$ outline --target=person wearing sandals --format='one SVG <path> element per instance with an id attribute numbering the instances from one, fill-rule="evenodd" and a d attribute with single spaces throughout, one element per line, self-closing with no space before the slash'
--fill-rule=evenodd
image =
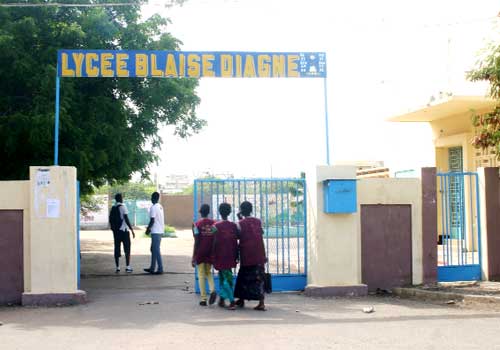
<path id="1" fill-rule="evenodd" d="M 234 283 L 232 269 L 236 267 L 237 263 L 238 252 L 237 233 L 238 233 L 237 226 L 234 222 L 228 221 L 228 217 L 231 212 L 231 206 L 227 203 L 222 203 L 219 207 L 219 212 L 222 218 L 222 220 L 214 224 L 215 230 L 214 249 L 214 266 L 219 272 L 219 293 L 220 299 L 218 305 L 221 307 L 225 307 L 225 299 L 229 301 L 228 310 L 235 310 L 236 306 L 233 293 Z"/>
<path id="2" fill-rule="evenodd" d="M 246 300 L 255 300 L 260 303 L 253 309 L 261 311 L 266 311 L 264 300 L 264 289 L 265 267 L 267 260 L 263 238 L 263 231 L 261 221 L 257 218 L 251 216 L 253 208 L 251 202 L 245 201 L 240 204 L 240 213 L 238 213 L 239 223 L 238 221 L 239 241 L 240 265 L 235 288 L 236 305 L 243 308 Z"/>
<path id="3" fill-rule="evenodd" d="M 200 300 L 199 304 L 202 306 L 207 306 L 206 280 L 208 282 L 210 297 L 208 302 L 211 306 L 215 302 L 216 296 L 214 280 L 212 274 L 213 253 L 214 229 L 213 225 L 215 221 L 209 218 L 210 206 L 206 204 L 202 204 L 199 211 L 201 217 L 192 227 L 194 239 L 193 255 L 192 260 L 192 266 L 197 267 L 200 292 Z"/>

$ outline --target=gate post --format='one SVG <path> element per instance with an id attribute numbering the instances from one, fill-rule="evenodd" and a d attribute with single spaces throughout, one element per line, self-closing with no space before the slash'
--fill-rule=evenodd
<path id="1" fill-rule="evenodd" d="M 78 289 L 77 267 L 78 262 L 77 241 L 77 189 L 76 168 L 58 166 L 40 167 L 31 166 L 30 171 L 30 221 L 31 233 L 29 251 L 30 289 L 23 293 L 22 300 L 22 305 L 49 305 L 85 303 L 86 293 Z"/>
<path id="2" fill-rule="evenodd" d="M 438 223 L 437 218 L 437 182 L 436 167 L 426 167 L 421 169 L 422 193 L 422 253 L 423 275 L 423 283 L 433 283 L 437 281 L 437 241 L 438 237 L 437 232 Z"/>
<path id="3" fill-rule="evenodd" d="M 498 167 L 489 167 L 485 168 L 478 168 L 479 194 L 480 204 L 481 246 L 482 256 L 481 263 L 483 280 L 500 280 L 500 256 L 498 253 L 500 249 L 500 180 Z"/>
<path id="4" fill-rule="evenodd" d="M 347 214 L 328 214 L 324 212 L 323 181 L 329 179 L 356 179 L 356 166 L 318 166 L 311 171 L 306 172 L 308 204 L 307 212 L 308 218 L 308 261 L 307 286 L 304 293 L 308 296 L 360 296 L 367 295 L 367 286 L 361 283 L 361 250 L 359 224 L 359 211 Z"/>

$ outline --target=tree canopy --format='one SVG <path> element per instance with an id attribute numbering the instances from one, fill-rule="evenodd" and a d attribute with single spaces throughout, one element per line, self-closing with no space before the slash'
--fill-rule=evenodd
<path id="1" fill-rule="evenodd" d="M 143 181 L 145 182 L 129 182 L 121 184 L 117 184 L 112 186 L 107 185 L 103 186 L 96 191 L 96 194 L 105 194 L 113 198 L 118 193 L 122 193 L 124 200 L 150 200 L 151 196 L 153 192 L 157 191 L 156 185 L 151 182 Z"/>
<path id="2" fill-rule="evenodd" d="M 55 90 L 57 49 L 110 49 L 179 50 L 181 42 L 167 32 L 168 20 L 157 15 L 141 21 L 140 5 L 134 0 L 135 5 L 118 7 L 92 7 L 88 8 L 56 7 L 0 8 L 0 161 L 0 179 L 26 179 L 29 165 L 53 165 Z M 147 177 L 147 166 L 158 159 L 156 153 L 162 142 L 158 132 L 161 125 L 175 125 L 175 132 L 182 138 L 200 131 L 206 122 L 196 116 L 195 110 L 200 101 L 195 91 L 198 79 L 95 78 L 61 79 L 59 165 L 77 166 L 82 193 L 88 193 L 93 186 L 129 180 L 132 173 L 138 172 Z"/>
<path id="3" fill-rule="evenodd" d="M 495 109 L 489 113 L 473 116 L 473 124 L 476 128 L 477 132 L 472 142 L 475 147 L 480 148 L 492 148 L 497 156 L 500 157 L 500 43 L 491 44 L 486 48 L 484 57 L 479 61 L 474 69 L 467 74 L 467 78 L 472 81 L 488 81 L 490 85 L 489 93 L 492 98 L 496 99 L 498 103 Z"/>

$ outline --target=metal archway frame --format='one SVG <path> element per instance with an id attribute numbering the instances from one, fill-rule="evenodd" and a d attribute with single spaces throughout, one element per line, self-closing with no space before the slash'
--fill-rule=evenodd
<path id="1" fill-rule="evenodd" d="M 326 53 L 322 52 L 246 52 L 210 51 L 206 52 L 122 50 L 59 50 L 57 64 L 54 139 L 54 166 L 59 164 L 59 124 L 60 78 L 124 77 L 133 78 L 201 78 L 205 77 L 228 78 L 323 78 L 324 86 L 325 131 L 326 165 L 330 164 L 329 130 Z"/>

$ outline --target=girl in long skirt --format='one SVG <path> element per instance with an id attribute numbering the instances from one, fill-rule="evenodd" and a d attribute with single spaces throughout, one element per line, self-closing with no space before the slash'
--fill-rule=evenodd
<path id="1" fill-rule="evenodd" d="M 261 221 L 257 218 L 251 216 L 253 208 L 251 202 L 245 201 L 240 204 L 241 219 L 238 223 L 239 235 L 240 268 L 238 274 L 235 291 L 235 297 L 238 298 L 236 305 L 244 307 L 244 300 L 254 300 L 259 301 L 258 305 L 253 309 L 262 311 L 266 310 L 264 302 L 264 289 L 265 267 L 267 260 L 263 239 L 263 231 Z"/>

